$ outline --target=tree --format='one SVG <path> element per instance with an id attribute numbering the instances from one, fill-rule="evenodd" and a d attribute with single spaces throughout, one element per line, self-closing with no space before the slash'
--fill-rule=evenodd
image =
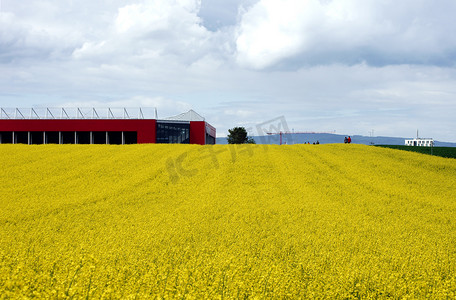
<path id="1" fill-rule="evenodd" d="M 248 143 L 253 144 L 256 142 L 252 139 L 254 138 L 248 138 L 246 129 L 243 127 L 234 127 L 233 129 L 229 129 L 228 131 L 229 133 L 227 137 L 228 139 L 228 144 L 243 144 Z"/>
<path id="2" fill-rule="evenodd" d="M 251 137 L 249 137 L 247 141 L 248 144 L 256 144 L 255 140 Z"/>

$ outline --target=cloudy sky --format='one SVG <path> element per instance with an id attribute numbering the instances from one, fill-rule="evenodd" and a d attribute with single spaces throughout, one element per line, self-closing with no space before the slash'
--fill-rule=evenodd
<path id="1" fill-rule="evenodd" d="M 59 107 L 63 106 L 104 107 L 157 107 L 159 117 L 167 117 L 193 108 L 217 128 L 218 137 L 226 135 L 227 129 L 236 126 L 249 127 L 281 116 L 285 117 L 289 128 L 298 131 L 330 131 L 350 135 L 367 135 L 374 129 L 374 135 L 412 137 L 418 128 L 422 137 L 432 137 L 438 140 L 456 142 L 456 8 L 455 0 L 148 0 L 0 0 L 0 107 Z"/>

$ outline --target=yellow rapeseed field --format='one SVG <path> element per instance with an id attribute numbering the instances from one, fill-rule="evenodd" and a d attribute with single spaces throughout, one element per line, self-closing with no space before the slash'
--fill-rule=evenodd
<path id="1" fill-rule="evenodd" d="M 38 145 L 0 145 L 0 298 L 105 299 L 185 298 L 189 299 L 254 298 L 377 298 L 425 298 L 454 299 L 456 295 L 456 160 L 367 146 L 338 144 L 329 145 L 263 146 L 259 145 L 215 146 L 179 145 Z"/>

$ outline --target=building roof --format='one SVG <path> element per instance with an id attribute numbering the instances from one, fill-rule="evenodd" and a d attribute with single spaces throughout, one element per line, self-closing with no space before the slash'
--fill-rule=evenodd
<path id="1" fill-rule="evenodd" d="M 68 107 L 56 108 L 32 108 L 28 109 L 20 108 L 6 108 L 0 107 L 0 119 L 157 119 L 157 112 L 155 108 L 153 112 L 151 108 L 87 108 Z M 178 115 L 165 118 L 159 120 L 168 121 L 205 121 L 205 118 L 200 115 L 193 110 L 188 110 L 190 111 Z"/>
<path id="2" fill-rule="evenodd" d="M 162 119 L 164 120 L 181 121 L 205 121 L 205 119 L 200 115 L 193 110 L 189 110 L 189 111 L 178 115 L 166 118 Z"/>
<path id="3" fill-rule="evenodd" d="M 411 139 L 406 139 L 406 141 L 431 141 L 434 139 L 432 138 L 410 138 Z"/>

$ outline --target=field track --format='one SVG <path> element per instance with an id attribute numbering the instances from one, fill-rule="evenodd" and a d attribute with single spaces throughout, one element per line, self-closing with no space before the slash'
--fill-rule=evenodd
<path id="1" fill-rule="evenodd" d="M 349 298 L 456 298 L 456 160 L 371 146 L 335 144 L 282 146 L 244 145 L 197 146 L 193 145 L 136 145 L 120 146 L 98 145 L 0 145 L 0 299 L 17 298 L 158 298 Z"/>

